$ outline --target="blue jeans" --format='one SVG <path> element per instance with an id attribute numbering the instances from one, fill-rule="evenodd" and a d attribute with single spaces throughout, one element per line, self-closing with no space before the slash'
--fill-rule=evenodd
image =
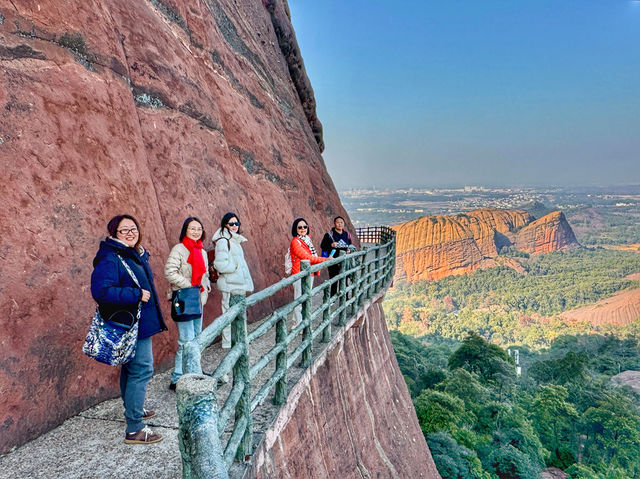
<path id="1" fill-rule="evenodd" d="M 179 334 L 178 343 L 178 349 L 175 358 L 174 370 L 171 375 L 171 382 L 176 383 L 183 373 L 183 352 L 184 344 L 194 339 L 202 330 L 202 317 L 190 321 L 176 322 Z"/>
<path id="2" fill-rule="evenodd" d="M 145 426 L 142 420 L 145 397 L 147 384 L 154 374 L 153 361 L 152 342 L 151 337 L 137 341 L 136 352 L 134 358 L 129 362 L 123 365 L 121 370 L 120 379 L 121 396 L 125 407 L 126 433 L 137 432 Z"/>

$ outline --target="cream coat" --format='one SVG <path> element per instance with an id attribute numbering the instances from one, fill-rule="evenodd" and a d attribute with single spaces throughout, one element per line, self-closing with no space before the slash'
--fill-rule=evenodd
<path id="1" fill-rule="evenodd" d="M 185 288 L 191 287 L 192 266 L 187 261 L 189 257 L 189 251 L 182 243 L 178 243 L 171 250 L 164 269 L 165 276 L 170 284 L 172 291 Z M 208 260 L 206 251 L 203 249 L 202 251 L 204 259 L 204 263 L 207 270 L 202 279 L 202 285 L 205 289 L 201 293 L 201 301 L 203 306 L 206 304 L 211 287 L 208 270 Z"/>
<path id="2" fill-rule="evenodd" d="M 219 274 L 219 278 L 216 284 L 218 289 L 223 292 L 250 292 L 254 290 L 254 285 L 244 255 L 241 243 L 246 242 L 246 238 L 239 234 L 231 232 L 225 228 L 224 233 L 224 237 L 229 239 L 228 243 L 224 238 L 216 242 L 214 266 Z M 214 241 L 223 236 L 219 228 L 214 235 L 212 240 Z"/>

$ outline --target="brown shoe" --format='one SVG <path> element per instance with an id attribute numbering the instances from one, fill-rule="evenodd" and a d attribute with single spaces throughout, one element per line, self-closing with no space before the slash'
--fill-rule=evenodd
<path id="1" fill-rule="evenodd" d="M 124 442 L 127 444 L 150 444 L 159 442 L 163 439 L 161 435 L 152 431 L 147 425 L 140 430 L 136 432 L 132 433 L 126 433 Z"/>
<path id="2" fill-rule="evenodd" d="M 151 418 L 155 416 L 155 411 L 153 410 L 147 410 L 143 408 L 143 419 L 147 419 Z"/>

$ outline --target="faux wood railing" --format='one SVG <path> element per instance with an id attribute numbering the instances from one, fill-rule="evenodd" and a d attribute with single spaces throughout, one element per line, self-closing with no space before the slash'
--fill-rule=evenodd
<path id="1" fill-rule="evenodd" d="M 326 344 L 331 340 L 333 323 L 340 328 L 370 299 L 391 283 L 395 267 L 395 232 L 389 227 L 370 227 L 357 230 L 357 235 L 364 246 L 361 251 L 345 254 L 313 266 L 307 261 L 301 261 L 301 272 L 284 279 L 250 296 L 232 295 L 229 310 L 217 318 L 192 341 L 185 345 L 183 355 L 185 373 L 178 383 L 179 440 L 183 466 L 183 479 L 228 478 L 228 471 L 234 460 L 246 461 L 252 453 L 253 420 L 252 412 L 270 396 L 273 404 L 280 405 L 287 401 L 287 372 L 300 358 L 300 365 L 305 368 L 312 364 L 312 347 L 317 337 Z M 300 297 L 278 308 L 257 322 L 258 326 L 249 334 L 247 327 L 247 310 L 293 284 L 301 279 L 302 293 Z M 201 352 L 214 341 L 227 325 L 231 325 L 231 348 L 211 375 L 202 375 Z M 272 331 L 276 332 L 272 347 L 251 365 L 251 344 Z M 229 373 L 233 373 L 233 385 L 224 405 L 218 410 L 216 395 L 217 380 Z M 312 273 L 337 264 L 343 265 L 340 274 L 312 288 Z M 287 326 L 287 318 L 299 304 L 302 310 L 302 321 L 290 331 Z M 273 372 L 256 391 L 255 377 L 271 365 Z M 332 298 L 330 292 L 332 283 L 338 283 L 338 294 Z M 289 346 L 302 334 L 299 345 L 289 353 Z M 230 434 L 223 433 L 233 416 L 233 428 Z M 313 297 L 323 298 L 321 302 L 314 305 Z"/>

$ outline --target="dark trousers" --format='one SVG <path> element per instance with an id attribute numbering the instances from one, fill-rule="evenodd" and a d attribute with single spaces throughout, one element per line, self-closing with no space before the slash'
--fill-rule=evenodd
<path id="1" fill-rule="evenodd" d="M 340 273 L 341 269 L 341 265 L 339 264 L 337 265 L 330 266 L 326 269 L 328 269 L 329 277 L 331 279 L 338 275 Z M 335 282 L 331 285 L 331 296 L 335 296 L 338 293 L 339 281 Z"/>

